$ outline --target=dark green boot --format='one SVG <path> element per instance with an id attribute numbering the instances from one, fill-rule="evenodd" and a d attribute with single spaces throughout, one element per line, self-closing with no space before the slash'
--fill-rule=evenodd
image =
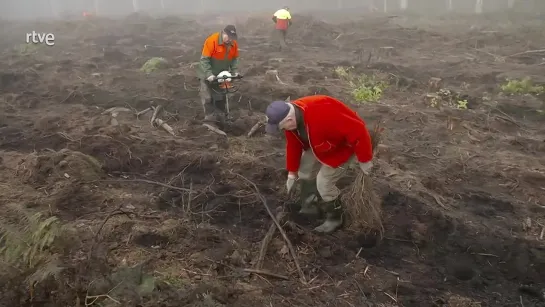
<path id="1" fill-rule="evenodd" d="M 326 219 L 324 223 L 314 229 L 315 231 L 323 233 L 331 233 L 338 229 L 342 226 L 343 222 L 343 213 L 342 204 L 339 198 L 335 200 L 330 202 L 324 203 L 324 209 L 326 212 Z"/>
<path id="2" fill-rule="evenodd" d="M 299 212 L 300 214 L 311 215 L 319 215 L 320 211 L 316 205 L 320 198 L 317 189 L 316 183 L 316 179 L 310 179 L 312 180 L 304 179 L 299 180 L 301 187 L 300 198 L 301 208 Z"/>

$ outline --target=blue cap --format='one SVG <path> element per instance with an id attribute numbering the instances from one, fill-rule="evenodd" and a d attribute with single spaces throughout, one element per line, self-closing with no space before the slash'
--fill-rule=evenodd
<path id="1" fill-rule="evenodd" d="M 266 115 L 268 119 L 266 127 L 266 132 L 270 134 L 275 134 L 279 132 L 279 128 L 278 126 L 280 122 L 286 118 L 290 111 L 290 105 L 285 101 L 275 101 L 270 103 L 266 110 Z"/>

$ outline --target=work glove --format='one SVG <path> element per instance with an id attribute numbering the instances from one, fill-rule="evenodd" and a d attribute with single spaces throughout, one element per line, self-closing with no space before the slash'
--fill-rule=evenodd
<path id="1" fill-rule="evenodd" d="M 293 188 L 297 179 L 297 175 L 292 173 L 289 173 L 288 176 L 286 183 L 287 193 L 289 194 Z"/>
<path id="2" fill-rule="evenodd" d="M 217 78 L 213 75 L 212 75 L 208 77 L 207 80 L 207 81 L 211 82 L 215 80 L 213 79 Z"/>
<path id="3" fill-rule="evenodd" d="M 369 175 L 373 166 L 373 162 L 371 161 L 363 163 L 361 161 L 359 165 L 360 167 L 360 168 L 365 175 Z"/>

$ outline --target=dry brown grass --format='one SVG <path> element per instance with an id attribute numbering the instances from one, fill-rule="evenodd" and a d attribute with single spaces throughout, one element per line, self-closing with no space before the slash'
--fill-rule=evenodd
<path id="1" fill-rule="evenodd" d="M 382 204 L 375 192 L 373 188 L 372 176 L 366 175 L 360 171 L 351 185 L 347 189 L 346 193 L 343 193 L 343 201 L 347 207 L 347 212 L 351 221 L 350 226 L 351 230 L 363 231 L 366 233 L 377 231 L 381 237 L 384 231 L 382 220 Z M 371 133 L 373 152 L 375 152 L 380 142 L 381 136 L 381 132 L 380 123 L 377 123 Z"/>

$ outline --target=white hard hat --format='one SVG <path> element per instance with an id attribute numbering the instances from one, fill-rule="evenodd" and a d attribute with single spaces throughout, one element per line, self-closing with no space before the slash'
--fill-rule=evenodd
<path id="1" fill-rule="evenodd" d="M 226 77 L 232 77 L 231 73 L 228 71 L 222 71 L 217 75 L 218 81 L 219 82 L 230 82 L 231 80 L 230 78 L 224 79 Z"/>

